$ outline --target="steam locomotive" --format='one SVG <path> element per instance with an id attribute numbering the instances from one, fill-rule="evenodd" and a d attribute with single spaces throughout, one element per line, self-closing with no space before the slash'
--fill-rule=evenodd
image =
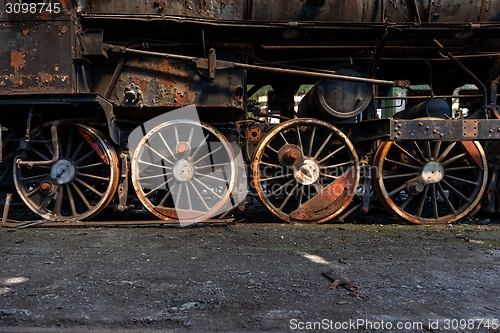
<path id="1" fill-rule="evenodd" d="M 90 220 L 112 205 L 119 212 L 144 207 L 161 220 L 176 222 L 182 217 L 204 220 L 245 205 L 238 202 L 248 195 L 256 197 L 271 214 L 286 222 L 322 223 L 379 203 L 391 213 L 414 224 L 450 223 L 482 209 L 493 213 L 498 210 L 498 187 L 500 120 L 497 98 L 500 69 L 500 1 L 415 0 L 272 0 L 6 0 L 0 4 L 0 100 L 1 150 L 0 183 L 3 193 L 13 192 L 34 212 L 45 220 Z M 180 116 L 163 121 L 162 116 L 194 104 L 200 121 Z M 258 107 L 254 96 L 265 87 L 271 87 L 266 111 Z M 308 91 L 295 109 L 294 97 L 301 88 Z"/>

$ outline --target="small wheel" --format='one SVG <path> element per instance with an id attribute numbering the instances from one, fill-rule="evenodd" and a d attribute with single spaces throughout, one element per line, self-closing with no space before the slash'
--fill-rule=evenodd
<path id="1" fill-rule="evenodd" d="M 316 223 L 326 222 L 341 213 L 349 204 L 354 196 L 358 185 L 360 173 L 359 161 L 354 147 L 348 138 L 337 128 L 326 122 L 315 119 L 299 118 L 284 122 L 272 129 L 259 144 L 256 150 L 252 164 L 253 186 L 262 204 L 275 216 L 287 222 Z"/>
<path id="2" fill-rule="evenodd" d="M 45 219 L 50 220 L 66 219 L 83 220 L 91 218 L 95 216 L 105 209 L 112 199 L 117 187 L 119 179 L 118 160 L 115 150 L 107 141 L 102 133 L 95 129 L 83 124 L 58 124 L 57 130 L 59 153 L 59 159 L 51 164 L 40 165 L 36 162 L 51 160 L 54 154 L 52 142 L 51 124 L 46 124 L 31 135 L 30 146 L 20 158 L 21 163 L 17 160 L 13 167 L 14 183 L 21 198 L 31 210 Z"/>
<path id="3" fill-rule="evenodd" d="M 374 187 L 380 201 L 388 211 L 410 222 L 417 224 L 443 224 L 453 222 L 463 217 L 474 209 L 479 202 L 485 190 L 487 181 L 487 160 L 480 142 L 464 141 L 445 142 L 439 141 L 403 141 L 401 142 L 385 142 L 380 145 L 374 159 Z"/>
<path id="4" fill-rule="evenodd" d="M 138 144 L 131 161 L 132 181 L 138 197 L 145 207 L 156 216 L 165 220 L 175 220 L 193 222 L 200 222 L 222 213 L 231 199 L 231 195 L 235 187 L 237 176 L 237 165 L 233 150 L 230 144 L 222 134 L 210 125 L 190 120 L 172 120 L 163 123 L 150 130 L 141 140 Z"/>

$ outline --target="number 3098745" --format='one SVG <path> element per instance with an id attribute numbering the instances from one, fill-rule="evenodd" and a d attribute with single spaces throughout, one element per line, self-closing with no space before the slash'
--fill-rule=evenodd
<path id="1" fill-rule="evenodd" d="M 61 11 L 60 3 L 45 2 L 35 3 L 16 3 L 6 2 L 6 13 L 9 14 L 13 13 L 18 14 L 22 13 L 25 14 L 29 13 L 34 14 L 41 14 L 45 12 L 57 14 Z"/>

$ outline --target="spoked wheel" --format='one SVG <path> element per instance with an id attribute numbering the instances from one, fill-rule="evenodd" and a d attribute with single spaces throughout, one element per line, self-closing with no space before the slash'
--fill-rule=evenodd
<path id="1" fill-rule="evenodd" d="M 148 210 L 159 218 L 166 220 L 177 220 L 189 222 L 200 222 L 222 213 L 230 202 L 231 195 L 235 187 L 237 172 L 237 166 L 232 147 L 223 135 L 210 125 L 190 120 L 173 120 L 158 125 L 147 133 L 138 144 L 133 156 L 131 164 L 133 184 L 139 199 Z"/>
<path id="2" fill-rule="evenodd" d="M 117 188 L 119 177 L 117 156 L 114 149 L 99 131 L 88 126 L 80 124 L 58 124 L 57 129 L 57 144 L 59 148 L 59 158 L 51 163 L 39 163 L 43 161 L 51 161 L 55 153 L 52 141 L 51 124 L 47 124 L 31 135 L 30 147 L 14 164 L 13 172 L 16 189 L 24 202 L 35 213 L 48 220 L 69 219 L 82 220 L 91 218 L 97 215 L 110 203 Z"/>
<path id="3" fill-rule="evenodd" d="M 252 165 L 253 185 L 261 202 L 272 214 L 285 221 L 307 223 L 320 223 L 328 221 L 343 211 L 354 197 L 359 180 L 359 161 L 355 150 L 349 139 L 339 130 L 326 122 L 314 119 L 301 118 L 287 121 L 277 126 L 263 138 L 257 147 Z"/>
<path id="4" fill-rule="evenodd" d="M 386 209 L 410 222 L 418 224 L 442 224 L 454 222 L 473 210 L 480 200 L 486 187 L 487 179 L 487 161 L 482 147 L 478 142 L 466 141 L 443 142 L 437 141 L 404 141 L 400 142 L 385 142 L 379 147 L 374 160 L 375 174 L 374 187 L 379 199 Z"/>

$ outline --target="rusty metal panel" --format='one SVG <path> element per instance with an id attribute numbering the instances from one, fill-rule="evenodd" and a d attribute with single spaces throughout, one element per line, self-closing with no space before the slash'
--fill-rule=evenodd
<path id="1" fill-rule="evenodd" d="M 204 74 L 195 67 L 194 63 L 157 58 L 137 58 L 127 62 L 111 94 L 110 98 L 115 105 L 124 106 L 173 107 L 180 107 L 192 104 L 202 107 L 215 107 L 243 109 L 243 91 L 244 81 L 243 70 L 235 68 L 219 69 L 215 72 L 215 80 L 210 80 L 208 72 Z M 94 77 L 99 78 L 100 74 L 95 72 Z"/>
<path id="2" fill-rule="evenodd" d="M 461 119 L 449 120 L 423 119 L 411 120 L 391 119 L 391 140 L 438 140 L 442 141 L 473 140 L 496 140 L 500 139 L 500 119 L 471 119 L 459 120 Z"/>
<path id="3" fill-rule="evenodd" d="M 243 19 L 245 0 L 131 0 L 127 1 L 119 0 L 89 0 L 85 11 L 90 13 L 113 14 L 138 14 L 183 16 L 199 18 L 231 20 L 239 20 Z"/>
<path id="4" fill-rule="evenodd" d="M 320 21 L 360 23 L 364 22 L 381 23 L 389 22 L 394 23 L 419 23 L 432 22 L 445 23 L 458 22 L 462 23 L 469 22 L 485 22 L 500 20 L 500 2 L 492 0 L 472 0 L 467 2 L 458 0 L 367 0 L 353 0 L 349 1 L 341 0 L 276 0 L 272 1 L 262 0 L 253 0 L 252 18 L 256 20 L 279 21 Z"/>
<path id="5" fill-rule="evenodd" d="M 73 39 L 74 27 L 72 21 L 68 20 L 62 21 L 53 21 L 39 20 L 37 21 L 9 22 L 0 22 L 0 39 L 3 45 L 0 49 L 0 67 L 2 71 L 0 75 L 0 95 L 44 93 L 64 93 L 75 92 L 76 82 L 73 67 Z"/>
<path id="6" fill-rule="evenodd" d="M 329 1 L 321 0 L 277 0 L 273 1 L 263 0 L 253 0 L 252 16 L 255 20 L 278 21 L 324 21 L 347 22 L 361 22 L 364 9 L 364 1 L 356 1 L 334 0 Z"/>

